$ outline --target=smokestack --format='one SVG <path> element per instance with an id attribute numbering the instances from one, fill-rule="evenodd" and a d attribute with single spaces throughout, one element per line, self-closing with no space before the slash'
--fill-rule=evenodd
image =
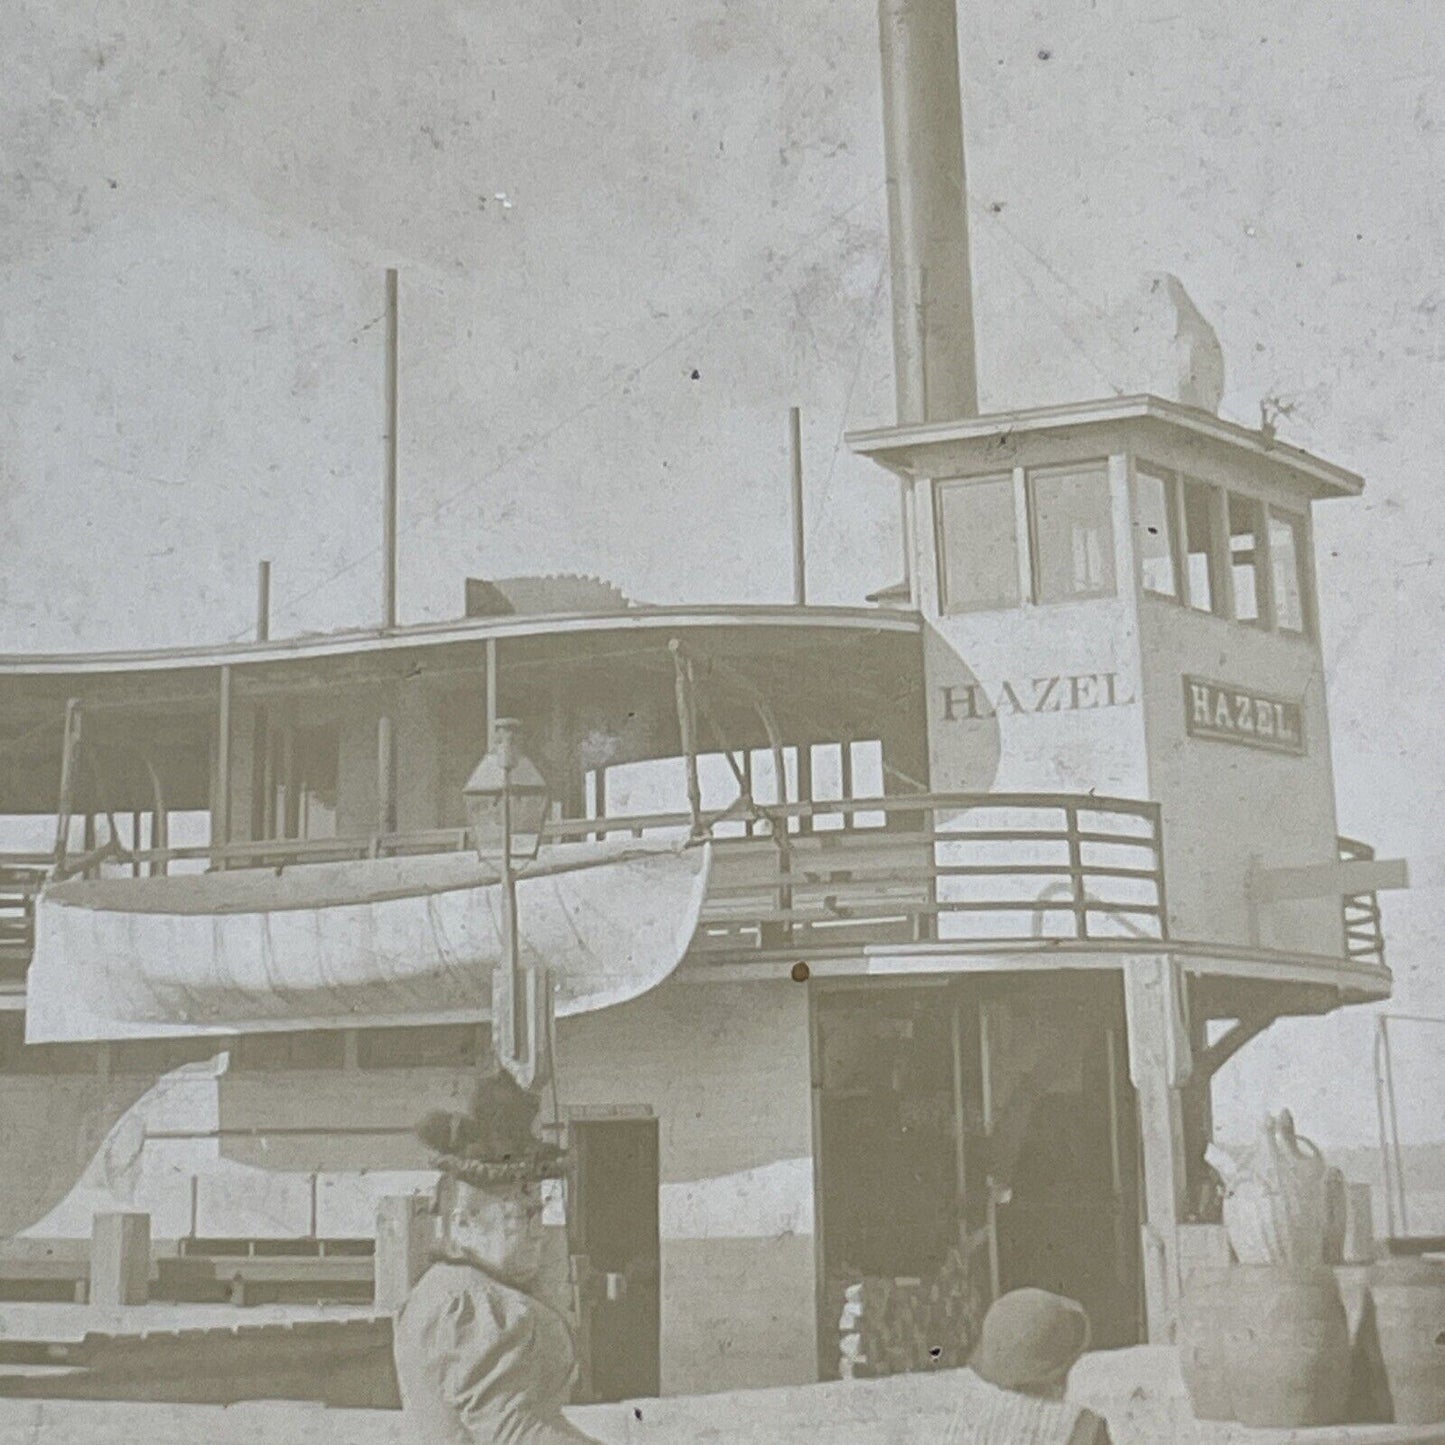
<path id="1" fill-rule="evenodd" d="M 901 424 L 975 416 L 978 410 L 955 0 L 879 0 L 885 147 L 889 211 L 894 348 L 898 420 Z"/>

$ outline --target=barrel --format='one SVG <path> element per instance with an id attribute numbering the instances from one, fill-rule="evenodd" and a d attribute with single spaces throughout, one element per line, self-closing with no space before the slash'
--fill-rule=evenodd
<path id="1" fill-rule="evenodd" d="M 1350 1387 L 1350 1340 L 1344 1307 L 1333 1271 L 1325 1266 L 1287 1265 L 1240 1266 L 1232 1268 L 1226 1354 L 1233 1377 L 1233 1401 L 1236 1419 L 1247 1426 L 1303 1428 L 1341 1423 Z"/>
<path id="2" fill-rule="evenodd" d="M 1369 1287 L 1381 1362 L 1395 1422 L 1405 1424 L 1431 1424 L 1445 1422 L 1445 1264 L 1415 1261 L 1380 1265 L 1371 1270 Z"/>
<path id="3" fill-rule="evenodd" d="M 1181 1295 L 1177 1317 L 1176 1338 L 1180 1367 L 1196 1420 L 1234 1421 L 1233 1380 L 1229 1335 L 1233 1327 L 1231 1278 L 1237 1271 L 1232 1267 L 1197 1266 L 1191 1270 Z"/>

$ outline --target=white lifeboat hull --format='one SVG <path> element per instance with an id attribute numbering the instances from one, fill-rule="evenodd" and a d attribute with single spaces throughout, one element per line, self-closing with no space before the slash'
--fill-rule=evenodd
<path id="1" fill-rule="evenodd" d="M 473 853 L 451 853 L 144 879 L 74 880 L 50 886 L 37 901 L 35 951 L 27 982 L 27 1042 L 43 1043 L 476 1021 L 490 1017 L 492 971 L 503 960 L 502 890 L 496 864 Z M 711 848 L 668 841 L 556 845 L 520 871 L 517 886 L 518 939 L 522 963 L 547 966 L 553 983 L 555 1012 L 563 1017 L 624 1002 L 653 988 L 675 970 L 692 940 L 707 887 Z"/>

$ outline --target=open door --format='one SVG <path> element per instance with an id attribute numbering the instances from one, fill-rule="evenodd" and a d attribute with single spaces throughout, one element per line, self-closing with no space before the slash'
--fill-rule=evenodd
<path id="1" fill-rule="evenodd" d="M 660 1268 L 658 1124 L 653 1116 L 612 1114 L 591 1118 L 580 1110 L 569 1118 L 568 1130 L 575 1157 L 575 1172 L 568 1212 L 568 1231 L 577 1293 L 579 1378 L 576 1403 L 608 1402 L 660 1394 Z"/>
<path id="2" fill-rule="evenodd" d="M 1088 1311 L 1096 1347 L 1124 1346 L 1141 1339 L 1137 1123 L 1127 1068 L 1122 987 L 1117 973 L 1071 977 L 1023 977 L 990 988 L 978 1010 L 992 1249 L 998 1292 L 1033 1286 L 1078 1299 Z"/>
<path id="3" fill-rule="evenodd" d="M 1089 1313 L 1096 1345 L 1135 1344 L 1141 1337 L 1137 1122 L 1128 1072 L 1122 983 L 1118 971 L 1040 971 L 922 982 L 849 984 L 817 990 L 813 1018 L 819 1266 L 818 1327 L 820 1376 L 839 1375 L 859 1313 L 848 1309 L 849 1291 L 877 1280 L 911 1319 L 910 1290 L 934 1302 L 956 1295 L 960 1320 L 975 1300 L 1029 1285 L 1077 1298 Z M 886 1304 L 887 1359 L 864 1338 L 857 1346 L 869 1372 L 931 1368 L 935 1347 L 956 1346 L 893 1323 L 894 1305 Z"/>

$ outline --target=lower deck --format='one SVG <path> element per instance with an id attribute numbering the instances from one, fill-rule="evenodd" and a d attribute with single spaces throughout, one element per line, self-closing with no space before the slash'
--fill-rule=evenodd
<path id="1" fill-rule="evenodd" d="M 1208 1114 L 1181 1108 L 1152 988 L 1172 975 L 1162 960 L 1121 955 L 1086 969 L 1032 968 L 889 979 L 727 980 L 693 967 L 629 1004 L 559 1022 L 555 1106 L 578 1156 L 571 1196 L 552 1205 L 558 1301 L 579 1298 L 594 1397 L 608 1398 L 786 1385 L 939 1363 L 931 1349 L 965 1352 L 970 1316 L 996 1292 L 1034 1283 L 1084 1301 L 1098 1346 L 1134 1345 L 1159 1326 L 1169 1267 L 1143 1241 L 1166 1241 L 1189 1207 L 1189 1161 L 1202 1153 Z M 232 1050 L 177 1068 L 158 1043 L 150 1072 L 60 1070 L 68 1046 L 25 1048 L 31 1072 L 0 1074 L 0 1112 L 11 1168 L 0 1196 L 0 1234 L 84 1246 L 97 1209 L 146 1211 L 157 1247 L 201 1258 L 275 1239 L 355 1271 L 351 1250 L 372 1235 L 381 1197 L 430 1191 L 433 1177 L 411 1126 L 429 1108 L 457 1105 L 478 1061 L 478 1029 L 380 1031 L 397 1037 L 296 1034 L 244 1039 Z M 129 1044 L 111 1062 L 138 1062 Z"/>

